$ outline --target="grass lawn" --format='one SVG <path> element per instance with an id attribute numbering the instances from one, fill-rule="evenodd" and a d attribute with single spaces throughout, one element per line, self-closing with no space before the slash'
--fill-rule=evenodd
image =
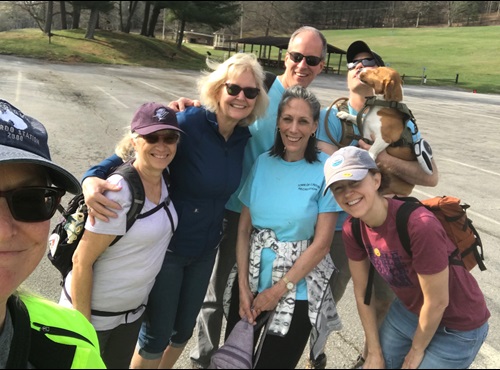
<path id="1" fill-rule="evenodd" d="M 427 85 L 452 87 L 482 93 L 500 94 L 500 70 L 497 65 L 500 61 L 500 26 L 486 26 L 480 27 L 367 29 L 351 30 L 327 30 L 323 31 L 329 43 L 345 51 L 354 40 L 365 40 L 371 48 L 381 55 L 387 65 L 408 76 L 405 82 L 409 84 L 420 84 L 422 75 L 427 75 Z M 139 35 L 97 30 L 95 40 L 84 39 L 85 30 L 69 30 L 53 31 L 54 35 L 50 39 L 38 29 L 23 29 L 0 32 L 0 54 L 38 58 L 56 62 L 73 63 L 95 63 L 132 65 L 162 68 L 205 69 L 206 51 L 210 52 L 214 58 L 222 60 L 228 56 L 227 52 L 196 44 L 183 44 L 182 50 L 178 50 L 171 40 L 161 40 L 161 36 L 154 38 L 147 38 Z M 330 64 L 339 64 L 339 55 L 332 54 Z M 341 74 L 346 74 L 345 59 L 344 54 L 341 65 Z M 273 47 L 271 54 L 277 60 L 278 49 Z M 258 52 L 259 47 L 254 45 L 254 52 Z M 248 44 L 245 50 L 251 51 Z"/>

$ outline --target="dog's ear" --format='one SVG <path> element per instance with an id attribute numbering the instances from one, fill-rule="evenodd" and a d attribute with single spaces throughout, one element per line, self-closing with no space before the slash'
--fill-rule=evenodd
<path id="1" fill-rule="evenodd" d="M 397 101 L 399 102 L 403 100 L 403 96 L 402 87 L 399 81 L 392 79 L 386 79 L 384 80 L 385 90 L 385 94 L 384 99 L 387 101 Z"/>

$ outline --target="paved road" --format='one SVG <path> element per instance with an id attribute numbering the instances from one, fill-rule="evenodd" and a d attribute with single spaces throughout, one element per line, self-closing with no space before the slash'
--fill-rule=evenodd
<path id="1" fill-rule="evenodd" d="M 62 65 L 0 55 L 0 96 L 46 124 L 50 134 L 49 144 L 55 161 L 62 164 L 77 176 L 81 176 L 89 166 L 98 162 L 112 153 L 114 145 L 128 127 L 134 111 L 142 103 L 148 101 L 171 101 L 180 96 L 197 97 L 196 82 L 199 72 L 182 70 L 165 70 L 148 68 L 93 65 Z M 497 148 L 500 137 L 500 96 L 480 94 L 421 86 L 407 86 L 405 90 L 405 100 L 417 119 L 418 126 L 424 136 L 432 144 L 440 173 L 440 184 L 434 188 L 417 187 L 413 192 L 418 198 L 444 194 L 457 196 L 472 206 L 469 213 L 484 240 L 487 272 L 473 271 L 482 288 L 492 314 L 489 335 L 472 368 L 500 368 L 499 313 L 500 309 L 499 290 L 500 279 L 498 247 L 500 243 L 500 200 L 498 183 L 500 179 L 500 153 Z M 343 331 L 331 335 L 327 348 L 328 368 L 350 368 L 362 347 L 363 336 L 352 294 L 352 288 L 348 287 L 345 297 L 338 305 L 344 325 Z M 58 299 L 60 291 L 58 273 L 45 258 L 27 283 L 27 287 L 54 300 Z M 326 107 L 337 97 L 346 96 L 346 85 L 343 77 L 328 74 L 319 76 L 310 88 Z M 190 341 L 188 348 L 178 362 L 175 368 L 190 368 L 189 355 Z M 305 360 L 304 356 L 297 368 L 304 368 Z"/>

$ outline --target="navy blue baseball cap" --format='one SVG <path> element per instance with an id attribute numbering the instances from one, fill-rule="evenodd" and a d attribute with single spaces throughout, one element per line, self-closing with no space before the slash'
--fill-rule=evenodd
<path id="1" fill-rule="evenodd" d="M 34 118 L 23 114 L 20 110 L 4 100 L 0 99 L 0 163 L 27 163 L 41 165 L 47 169 L 51 182 L 55 185 L 73 194 L 77 194 L 81 193 L 81 187 L 79 181 L 69 172 L 51 160 L 50 151 L 48 145 L 48 135 L 44 125 Z"/>

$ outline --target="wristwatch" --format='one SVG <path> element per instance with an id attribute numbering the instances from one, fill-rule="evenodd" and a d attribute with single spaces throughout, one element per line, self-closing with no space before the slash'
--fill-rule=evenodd
<path id="1" fill-rule="evenodd" d="M 286 276 L 283 276 L 282 280 L 283 280 L 286 286 L 287 290 L 291 291 L 294 288 L 295 284 L 289 280 Z"/>

